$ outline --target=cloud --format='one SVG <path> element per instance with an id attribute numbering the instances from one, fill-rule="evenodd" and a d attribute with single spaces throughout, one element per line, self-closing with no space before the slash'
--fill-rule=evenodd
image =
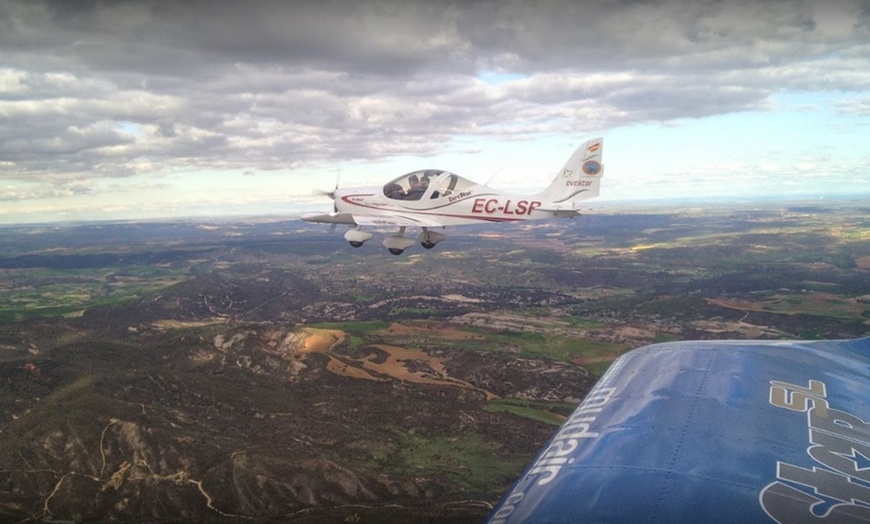
<path id="1" fill-rule="evenodd" d="M 29 184 L 21 186 L 16 185 L 0 186 L 0 201 L 13 202 L 36 199 L 52 199 L 92 194 L 94 187 L 94 180 L 86 178 L 84 179 L 77 179 L 55 180 L 47 183 Z"/>
<path id="2" fill-rule="evenodd" d="M 870 86 L 869 15 L 860 2 L 655 1 L 651 2 L 491 1 L 451 3 L 388 0 L 355 2 L 332 0 L 295 2 L 252 0 L 112 1 L 9 0 L 0 4 L 0 48 L 4 49 L 4 66 L 0 71 L 0 178 L 23 180 L 63 179 L 70 176 L 125 177 L 187 169 L 236 169 L 253 172 L 402 155 L 432 155 L 455 137 L 530 137 L 570 130 L 574 133 L 603 132 L 617 127 L 705 117 L 736 112 L 772 110 L 771 96 L 785 90 L 820 92 L 861 92 Z M 866 96 L 842 108 L 867 114 Z M 504 81 L 489 83 L 478 78 L 488 71 L 503 75 Z"/>
<path id="3" fill-rule="evenodd" d="M 856 97 L 847 99 L 840 102 L 835 105 L 836 109 L 844 114 L 866 116 L 870 116 L 870 96 L 864 96 L 860 97 Z"/>

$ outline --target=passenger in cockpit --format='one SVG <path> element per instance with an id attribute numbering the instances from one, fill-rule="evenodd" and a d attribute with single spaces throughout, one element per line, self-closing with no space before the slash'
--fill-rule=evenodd
<path id="1" fill-rule="evenodd" d="M 409 176 L 410 186 L 405 198 L 407 200 L 419 200 L 428 187 L 429 180 L 428 176 L 424 175 L 421 181 L 416 175 Z"/>

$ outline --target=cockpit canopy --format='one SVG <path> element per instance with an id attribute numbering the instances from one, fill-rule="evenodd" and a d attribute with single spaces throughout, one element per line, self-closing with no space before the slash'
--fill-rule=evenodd
<path id="1" fill-rule="evenodd" d="M 388 198 L 400 200 L 415 200 L 443 198 L 470 188 L 476 184 L 457 175 L 443 170 L 428 169 L 415 171 L 401 176 L 384 185 L 384 193 Z"/>

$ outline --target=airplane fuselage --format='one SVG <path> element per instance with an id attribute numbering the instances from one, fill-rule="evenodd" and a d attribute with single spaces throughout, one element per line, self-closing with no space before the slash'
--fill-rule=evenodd
<path id="1" fill-rule="evenodd" d="M 381 188 L 376 187 L 344 193 L 340 190 L 336 192 L 335 208 L 338 213 L 381 215 L 388 217 L 409 214 L 425 219 L 431 219 L 445 226 L 459 225 L 486 222 L 512 222 L 550 218 L 554 214 L 538 209 L 543 205 L 542 201 L 520 196 L 495 193 L 491 188 L 482 188 L 486 191 L 467 191 L 442 198 L 433 198 L 410 201 L 389 199 L 381 194 Z"/>

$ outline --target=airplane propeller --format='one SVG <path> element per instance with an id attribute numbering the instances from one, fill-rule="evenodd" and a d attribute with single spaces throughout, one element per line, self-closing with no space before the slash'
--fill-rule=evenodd
<path id="1" fill-rule="evenodd" d="M 341 175 L 341 170 L 339 167 L 336 177 L 335 187 L 330 191 L 325 190 L 321 189 L 313 189 L 314 194 L 326 196 L 333 200 L 333 210 L 332 214 L 338 214 L 337 206 L 334 202 L 336 198 L 336 193 L 339 188 Z M 334 232 L 337 224 L 333 223 L 330 228 L 330 232 Z"/>
<path id="2" fill-rule="evenodd" d="M 318 195 L 323 195 L 328 197 L 334 201 L 336 197 L 336 192 L 339 188 L 341 176 L 341 168 L 339 168 L 336 176 L 336 180 L 334 188 L 330 191 L 325 190 L 321 189 L 315 189 L 314 193 Z M 334 212 L 338 212 L 336 207 L 334 204 Z"/>
<path id="3" fill-rule="evenodd" d="M 341 176 L 341 169 L 340 167 L 336 175 L 336 180 L 334 188 L 330 191 L 322 190 L 316 190 L 316 193 L 327 196 L 334 201 L 336 197 L 336 192 L 339 188 Z M 337 209 L 334 204 L 334 212 L 337 212 Z"/>
<path id="4" fill-rule="evenodd" d="M 317 195 L 328 196 L 330 199 L 335 200 L 335 191 L 339 188 L 337 187 L 334 189 L 329 191 L 320 189 L 315 189 L 314 192 Z"/>

